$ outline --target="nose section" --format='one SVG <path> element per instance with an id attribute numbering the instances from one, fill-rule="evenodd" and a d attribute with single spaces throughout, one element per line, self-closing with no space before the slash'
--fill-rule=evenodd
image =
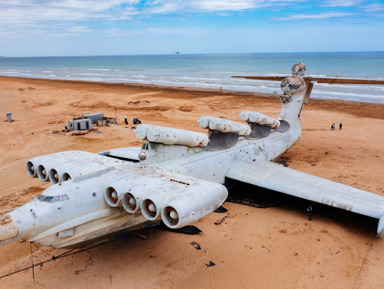
<path id="1" fill-rule="evenodd" d="M 0 242 L 3 241 L 10 239 L 17 236 L 19 232 L 17 224 L 7 215 L 6 215 L 0 218 Z"/>

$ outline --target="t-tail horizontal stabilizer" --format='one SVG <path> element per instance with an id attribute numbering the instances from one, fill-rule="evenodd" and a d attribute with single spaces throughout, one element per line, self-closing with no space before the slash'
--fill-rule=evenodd
<path id="1" fill-rule="evenodd" d="M 287 168 L 273 162 L 265 161 L 263 162 L 247 162 L 236 165 L 229 170 L 226 174 L 227 178 L 258 186 L 293 196 L 334 207 L 346 210 L 363 215 L 375 218 L 380 219 L 376 234 L 382 236 L 384 227 L 384 197 L 348 186 L 331 181 L 302 172 Z"/>
<path id="2" fill-rule="evenodd" d="M 313 77 L 309 76 L 305 77 L 306 69 L 306 65 L 302 62 L 298 62 L 300 63 L 294 65 L 291 70 L 292 75 L 296 75 L 302 77 L 302 78 L 306 84 L 307 89 L 306 94 L 304 99 L 304 103 L 307 104 L 309 100 L 312 90 L 314 83 L 339 84 L 348 84 L 371 85 L 384 85 L 384 80 L 364 79 L 349 79 L 337 77 Z M 253 80 L 270 81 L 281 81 L 281 87 L 284 92 L 283 85 L 287 77 L 285 76 L 231 76 L 234 78 L 241 78 Z M 284 97 L 285 96 L 281 96 L 283 101 Z"/>

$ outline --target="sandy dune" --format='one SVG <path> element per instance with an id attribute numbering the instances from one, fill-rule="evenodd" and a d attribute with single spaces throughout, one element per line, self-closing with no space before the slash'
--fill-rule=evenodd
<path id="1" fill-rule="evenodd" d="M 315 205 L 313 221 L 309 222 L 305 213 L 306 203 L 296 199 L 287 199 L 278 207 L 262 209 L 230 203 L 223 204 L 229 211 L 223 214 L 214 213 L 195 224 L 204 234 L 191 236 L 153 229 L 140 232 L 146 239 L 133 235 L 123 239 L 46 263 L 40 266 L 0 279 L 0 288 L 110 288 L 379 288 L 383 287 L 384 241 L 375 238 L 377 221 Z M 184 88 L 177 89 L 152 86 L 58 81 L 0 77 L 0 154 L 0 211 L 6 210 L 27 202 L 50 185 L 28 177 L 25 168 L 26 161 L 32 157 L 64 150 L 83 150 L 97 152 L 113 148 L 141 145 L 131 128 L 132 117 L 137 117 L 147 123 L 200 131 L 196 120 L 203 114 L 224 117 L 238 121 L 241 110 L 253 110 L 276 117 L 281 109 L 278 99 L 255 94 Z M 291 168 L 296 169 L 384 196 L 383 164 L 384 160 L 384 106 L 312 100 L 302 112 L 303 134 L 298 143 L 283 156 Z M 68 251 L 17 242 L 0 247 L 0 276 L 51 258 Z M 71 117 L 99 111 L 110 117 L 128 116 L 129 126 L 117 125 L 99 128 L 100 133 L 92 133 L 82 136 L 73 136 L 69 133 L 52 134 L 52 130 L 62 130 Z M 331 124 L 343 122 L 343 130 L 330 131 Z M 5 122 L 5 114 L 12 112 L 15 122 Z M 194 241 L 200 244 L 201 251 L 190 245 Z M 225 216 L 225 221 L 219 225 L 213 224 Z M 211 260 L 216 266 L 206 267 Z"/>

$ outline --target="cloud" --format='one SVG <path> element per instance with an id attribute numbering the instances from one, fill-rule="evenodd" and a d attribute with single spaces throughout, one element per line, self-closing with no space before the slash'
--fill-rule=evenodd
<path id="1" fill-rule="evenodd" d="M 186 12 L 233 12 L 237 12 L 255 9 L 263 7 L 271 7 L 283 5 L 287 5 L 293 2 L 297 3 L 300 2 L 306 2 L 309 0 L 236 0 L 238 1 L 230 0 L 197 0 L 193 1 L 185 0 L 151 0 L 149 1 L 144 1 L 147 3 L 143 6 L 148 9 L 142 12 L 149 13 L 163 13 Z"/>
<path id="2" fill-rule="evenodd" d="M 311 14 L 302 14 L 290 15 L 285 18 L 277 18 L 280 20 L 290 20 L 294 19 L 298 20 L 303 19 L 319 19 L 336 18 L 340 18 L 357 15 L 355 13 L 335 12 L 325 12 L 327 13 Z"/>
<path id="3" fill-rule="evenodd" d="M 151 14 L 173 13 L 181 12 L 179 13 L 188 12 L 211 12 L 234 11 L 242 11 L 258 7 L 260 3 L 269 2 L 264 0 L 240 0 L 236 1 L 226 0 L 197 0 L 193 1 L 183 0 L 151 0 L 149 1 L 145 1 L 145 5 L 140 9 L 142 13 Z M 288 1 L 292 1 L 290 0 L 278 0 L 283 2 Z"/>
<path id="4" fill-rule="evenodd" d="M 320 6 L 325 7 L 347 7 L 356 6 L 362 2 L 359 0 L 327 0 L 329 1 L 324 1 L 324 3 Z"/>
<path id="5" fill-rule="evenodd" d="M 128 9 L 121 12 L 116 12 L 123 5 L 135 5 L 139 0 L 122 1 L 120 0 L 95 0 L 91 1 L 71 0 L 58 0 L 54 1 L 50 0 L 18 0 L 12 1 L 0 0 L 0 23 L 6 25 L 28 25 L 47 22 L 59 22 L 82 21 L 104 20 L 115 19 L 115 14 L 121 14 L 126 16 Z"/>
<path id="6" fill-rule="evenodd" d="M 226 12 L 242 11 L 261 7 L 270 6 L 292 2 L 294 0 L 240 0 L 236 1 L 230 0 L 197 0 L 193 1 L 183 0 L 149 0 L 145 1 L 135 0 L 36 0 L 0 0 L 0 23 L 34 23 L 48 21 L 81 21 L 104 20 L 113 20 L 120 19 L 127 16 L 142 14 L 182 13 L 187 12 Z"/>
<path id="7" fill-rule="evenodd" d="M 292 2 L 294 0 L 239 0 L 235 1 L 231 0 L 197 0 L 193 1 L 185 0 L 148 0 L 144 1 L 138 0 L 14 0 L 10 1 L 6 0 L 0 0 L 0 25 L 3 29 L 0 30 L 0 35 L 12 35 L 16 37 L 28 34 L 44 34 L 48 35 L 55 34 L 59 35 L 83 32 L 89 32 L 89 29 L 73 29 L 73 27 L 84 26 L 85 23 L 94 25 L 88 22 L 93 22 L 97 25 L 102 26 L 96 22 L 109 22 L 132 21 L 153 15 L 168 14 L 179 14 L 177 19 L 185 19 L 185 13 L 214 13 L 224 17 L 236 12 L 254 9 L 261 7 L 271 6 L 284 4 Z"/>
<path id="8" fill-rule="evenodd" d="M 71 32 L 77 33 L 90 32 L 93 30 L 87 27 L 70 27 L 69 30 Z"/>
<path id="9" fill-rule="evenodd" d="M 245 10 L 252 9 L 257 7 L 259 3 L 256 3 L 259 1 L 233 1 L 227 0 L 229 1 L 223 0 L 209 0 L 205 1 L 196 1 L 195 4 L 191 4 L 197 9 L 195 10 L 204 11 L 240 11 Z"/>
<path id="10" fill-rule="evenodd" d="M 330 11 L 322 13 L 294 14 L 283 18 L 283 14 L 287 7 L 293 10 L 301 11 L 303 1 L 309 11 L 316 11 L 320 4 L 306 0 L 180 0 L 57 0 L 0 0 L 0 35 L 4 36 L 21 37 L 25 35 L 35 35 L 39 34 L 52 35 L 74 35 L 116 28 L 119 34 L 121 30 L 134 29 L 126 23 L 138 24 L 138 22 L 145 23 L 151 16 L 170 15 L 180 22 L 188 20 L 195 14 L 216 15 L 224 17 L 239 15 L 247 11 L 254 12 L 261 8 L 266 18 L 284 20 L 342 18 L 356 15 L 351 13 Z M 321 3 L 323 11 L 325 6 L 332 7 L 357 5 L 361 1 L 355 0 L 329 0 Z M 367 12 L 382 10 L 384 5 L 378 4 L 364 5 L 359 12 Z"/>
<path id="11" fill-rule="evenodd" d="M 379 4 L 375 3 L 377 4 L 372 4 L 364 6 L 363 6 L 360 8 L 366 12 L 374 12 L 383 11 L 384 9 L 384 4 Z"/>

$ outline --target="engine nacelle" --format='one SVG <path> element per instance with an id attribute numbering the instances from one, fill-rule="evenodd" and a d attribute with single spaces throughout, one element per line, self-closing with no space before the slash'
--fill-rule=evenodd
<path id="1" fill-rule="evenodd" d="M 29 176 L 33 178 L 36 177 L 37 177 L 37 170 L 38 162 L 37 158 L 34 158 L 30 160 L 26 163 L 26 169 Z"/>
<path id="2" fill-rule="evenodd" d="M 61 177 L 57 171 L 56 169 L 52 168 L 51 168 L 49 172 L 49 180 L 50 180 L 52 184 L 56 184 L 60 182 L 61 181 L 62 181 Z"/>
<path id="3" fill-rule="evenodd" d="M 114 162 L 105 158 L 102 156 L 87 152 L 79 151 L 67 151 L 65 152 L 55 153 L 32 158 L 27 162 L 26 167 L 28 174 L 32 177 L 39 177 L 42 181 L 46 181 L 50 180 L 53 184 L 83 175 L 106 167 L 104 163 Z M 120 161 L 113 160 L 115 163 Z"/>
<path id="4" fill-rule="evenodd" d="M 58 174 L 53 172 L 51 174 L 52 169 L 56 163 L 62 161 L 61 157 L 60 159 L 59 157 L 58 159 L 46 161 L 38 165 L 37 170 L 37 174 L 40 180 L 45 181 L 51 181 L 52 184 L 54 184 L 58 183 L 60 179 Z"/>
<path id="5" fill-rule="evenodd" d="M 129 189 L 121 198 L 121 202 L 124 209 L 129 213 L 136 213 L 140 211 L 141 207 L 141 203 L 144 198 L 153 190 L 152 186 L 148 183 L 143 181 L 141 183 L 137 184 Z"/>
<path id="6" fill-rule="evenodd" d="M 34 177 L 38 177 L 38 166 L 45 162 L 49 162 L 59 160 L 64 158 L 68 159 L 69 158 L 73 158 L 84 152 L 78 151 L 64 151 L 66 152 L 61 152 L 44 155 L 36 157 L 33 158 L 28 161 L 26 165 L 26 169 L 29 176 Z M 45 174 L 48 174 L 47 170 Z"/>
<path id="7" fill-rule="evenodd" d="M 115 207 L 119 206 L 121 202 L 121 197 L 125 192 L 126 194 L 126 188 L 131 185 L 134 180 L 131 175 L 131 177 L 125 177 L 116 181 L 111 184 L 105 189 L 104 196 L 106 201 L 110 206 Z"/>
<path id="8" fill-rule="evenodd" d="M 49 181 L 49 174 L 50 166 L 47 165 L 51 163 L 50 162 L 46 162 L 48 163 L 40 164 L 38 165 L 37 170 L 37 174 L 40 180 L 45 181 Z"/>
<path id="9" fill-rule="evenodd" d="M 128 194 L 130 190 L 129 188 L 131 188 L 135 187 L 139 184 L 145 182 L 145 177 L 140 176 L 135 174 L 125 174 L 124 177 L 110 184 L 106 189 L 104 195 L 105 199 L 109 206 L 116 207 L 123 204 L 124 196 Z M 127 200 L 129 205 L 129 200 Z"/>
<path id="10" fill-rule="evenodd" d="M 153 192 L 149 195 L 144 198 L 141 203 L 141 212 L 145 218 L 151 221 L 159 220 L 161 217 L 161 213 L 164 206 L 171 200 L 176 198 L 179 194 L 183 193 L 189 188 L 183 187 L 184 188 L 178 187 L 172 187 L 170 183 L 166 188 L 160 188 Z"/>
<path id="11" fill-rule="evenodd" d="M 49 171 L 49 177 L 52 183 L 56 183 L 60 181 L 66 181 L 80 177 L 118 165 L 122 163 L 122 161 L 114 159 L 109 158 L 102 155 L 94 154 L 92 153 L 82 152 L 82 154 L 75 157 L 69 158 L 63 161 L 55 160 L 55 161 Z"/>
<path id="12" fill-rule="evenodd" d="M 183 193 L 163 206 L 161 216 L 165 225 L 172 229 L 180 228 L 196 221 L 202 218 L 215 210 L 222 205 L 228 195 L 228 192 L 225 186 L 215 183 L 205 182 L 197 187 L 192 187 L 184 193 Z"/>

